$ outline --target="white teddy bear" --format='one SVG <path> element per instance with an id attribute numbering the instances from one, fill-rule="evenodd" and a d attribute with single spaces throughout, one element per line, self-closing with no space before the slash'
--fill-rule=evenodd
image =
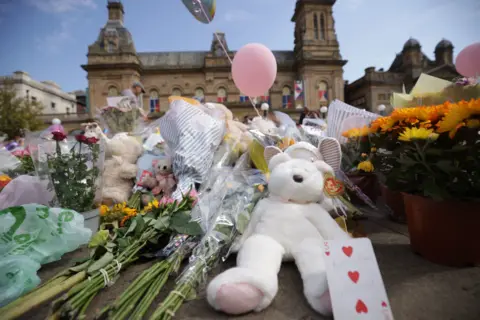
<path id="1" fill-rule="evenodd" d="M 324 174 L 333 174 L 332 166 L 337 168 L 341 158 L 337 156 L 329 156 L 320 160 L 319 155 L 297 147 L 284 152 L 267 150 L 265 154 L 266 159 L 270 158 L 269 165 L 270 175 L 269 186 L 269 196 L 259 202 L 254 211 L 247 229 L 243 236 L 244 240 L 237 255 L 237 266 L 222 273 L 211 281 L 207 289 L 207 298 L 210 305 L 217 310 L 230 314 L 242 314 L 252 311 L 259 312 L 268 307 L 277 294 L 278 288 L 278 274 L 283 260 L 294 259 L 302 277 L 305 295 L 312 308 L 322 315 L 331 315 L 332 310 L 327 280 L 323 246 L 324 240 L 345 239 L 351 237 L 343 231 L 321 204 L 324 198 Z"/>

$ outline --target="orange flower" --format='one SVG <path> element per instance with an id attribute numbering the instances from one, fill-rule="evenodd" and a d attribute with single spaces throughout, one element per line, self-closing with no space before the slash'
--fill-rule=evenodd
<path id="1" fill-rule="evenodd" d="M 363 128 L 353 128 L 349 130 L 342 133 L 342 137 L 343 136 L 347 138 L 356 138 L 363 137 L 368 135 L 370 130 L 368 127 L 364 126 Z"/>

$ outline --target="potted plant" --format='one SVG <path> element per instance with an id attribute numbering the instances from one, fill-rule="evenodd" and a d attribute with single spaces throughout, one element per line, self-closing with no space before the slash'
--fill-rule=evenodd
<path id="1" fill-rule="evenodd" d="M 390 117 L 372 123 L 372 131 L 378 125 L 383 130 L 398 133 L 396 144 L 396 164 L 389 174 L 389 181 L 396 181 L 395 187 L 403 193 L 412 249 L 432 262 L 452 266 L 462 266 L 480 264 L 480 241 L 476 235 L 480 224 L 480 99 L 453 103 L 447 102 L 438 106 L 399 109 Z"/>
<path id="2" fill-rule="evenodd" d="M 378 194 L 377 179 L 374 173 L 374 166 L 372 160 L 375 156 L 376 148 L 372 145 L 368 135 L 369 135 L 369 127 L 364 127 L 362 128 L 354 128 L 342 133 L 342 135 L 347 138 L 347 142 L 342 145 L 342 170 L 351 181 L 354 184 L 373 202 L 375 202 Z M 364 204 L 364 201 L 359 198 L 355 193 L 351 192 L 349 194 L 353 203 L 360 204 Z"/>

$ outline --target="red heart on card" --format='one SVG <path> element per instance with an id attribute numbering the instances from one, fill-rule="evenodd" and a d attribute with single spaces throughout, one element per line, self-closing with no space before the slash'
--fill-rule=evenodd
<path id="1" fill-rule="evenodd" d="M 387 303 L 384 301 L 383 300 L 381 305 L 383 305 L 381 306 L 385 308 L 386 306 L 387 308 Z"/>
<path id="2" fill-rule="evenodd" d="M 357 283 L 359 279 L 359 277 L 360 275 L 358 271 L 349 271 L 348 274 L 349 278 L 355 283 Z"/>
<path id="3" fill-rule="evenodd" d="M 359 313 L 363 313 L 367 314 L 368 313 L 368 309 L 364 302 L 363 301 L 359 299 L 356 304 L 356 312 Z"/>
<path id="4" fill-rule="evenodd" d="M 330 252 L 325 252 L 325 253 L 328 257 L 330 254 Z"/>
<path id="5" fill-rule="evenodd" d="M 351 256 L 353 252 L 353 248 L 350 246 L 346 246 L 348 247 L 342 247 L 342 250 L 346 256 L 351 257 Z"/>

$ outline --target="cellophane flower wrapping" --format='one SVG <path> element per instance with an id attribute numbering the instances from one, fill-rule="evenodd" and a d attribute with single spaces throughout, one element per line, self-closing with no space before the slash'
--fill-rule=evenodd
<path id="1" fill-rule="evenodd" d="M 204 200 L 200 199 L 192 213 L 193 218 L 200 218 L 205 232 L 204 236 L 191 255 L 188 265 L 178 279 L 178 283 L 188 283 L 194 287 L 205 282 L 207 273 L 217 262 L 226 257 L 238 235 L 242 233 L 248 223 L 255 204 L 266 194 L 266 177 L 261 171 L 251 168 L 248 154 L 243 154 L 232 169 L 225 167 L 221 175 L 217 178 L 218 182 L 213 185 L 211 189 L 203 194 Z M 205 201 L 205 194 L 210 195 L 209 200 Z"/>
<path id="2" fill-rule="evenodd" d="M 145 112 L 139 107 L 135 97 L 123 96 L 121 97 L 112 97 L 107 99 L 108 105 L 100 110 L 99 116 L 103 128 L 106 129 L 107 135 L 112 136 L 118 133 L 124 132 L 131 133 L 141 132 L 145 126 L 144 121 Z"/>
<path id="3" fill-rule="evenodd" d="M 63 139 L 62 141 L 48 140 L 43 142 L 38 145 L 38 160 L 36 164 L 36 170 L 40 179 L 48 182 L 49 189 L 54 192 L 54 197 L 52 200 L 51 206 L 59 207 L 74 210 L 81 213 L 91 210 L 101 203 L 102 199 L 102 177 L 105 154 L 105 145 L 102 140 L 98 140 L 94 143 Z"/>
<path id="4" fill-rule="evenodd" d="M 195 184 L 203 184 L 206 180 L 214 160 L 215 152 L 221 143 L 225 133 L 225 122 L 215 118 L 206 113 L 203 109 L 193 105 L 184 100 L 174 100 L 170 105 L 169 111 L 160 119 L 159 124 L 162 137 L 166 142 L 172 155 L 172 166 L 173 172 L 177 180 L 177 188 L 172 196 L 175 199 L 181 199 L 183 194 L 187 194 Z"/>

